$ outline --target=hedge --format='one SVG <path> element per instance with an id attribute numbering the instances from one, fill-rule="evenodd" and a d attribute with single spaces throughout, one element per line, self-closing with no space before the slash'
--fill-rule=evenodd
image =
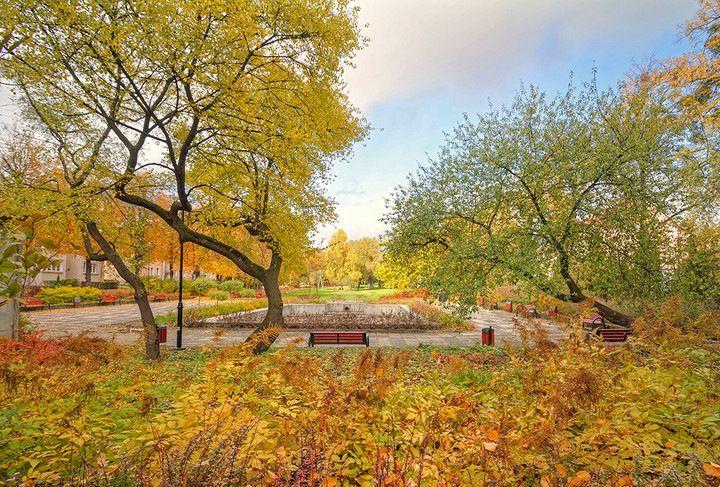
<path id="1" fill-rule="evenodd" d="M 92 287 L 80 287 L 60 286 L 62 287 L 45 288 L 39 291 L 36 297 L 51 304 L 72 303 L 75 297 L 80 297 L 83 302 L 94 301 L 99 301 L 102 291 L 99 289 Z"/>

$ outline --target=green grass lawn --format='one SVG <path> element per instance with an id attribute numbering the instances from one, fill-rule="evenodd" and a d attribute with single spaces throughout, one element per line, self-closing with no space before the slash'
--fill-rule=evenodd
<path id="1" fill-rule="evenodd" d="M 399 292 L 395 289 L 385 289 L 361 287 L 360 289 L 346 287 L 342 288 L 338 287 L 327 287 L 319 290 L 311 288 L 307 289 L 301 289 L 283 292 L 283 296 L 287 297 L 308 298 L 320 300 L 377 300 L 383 296 L 391 296 Z"/>

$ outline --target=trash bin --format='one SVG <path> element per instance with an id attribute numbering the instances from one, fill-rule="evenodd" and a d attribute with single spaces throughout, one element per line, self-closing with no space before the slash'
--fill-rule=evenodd
<path id="1" fill-rule="evenodd" d="M 548 311 L 549 317 L 556 317 L 557 315 L 557 307 L 550 307 Z"/>
<path id="2" fill-rule="evenodd" d="M 74 306 L 80 306 L 81 302 L 81 298 L 79 297 L 75 297 L 73 301 Z"/>
<path id="3" fill-rule="evenodd" d="M 482 331 L 482 345 L 494 346 L 494 331 L 492 327 L 488 327 L 490 328 L 483 328 Z"/>
<path id="4" fill-rule="evenodd" d="M 484 304 L 484 298 L 478 298 L 478 304 L 479 306 L 483 306 Z"/>
<path id="5" fill-rule="evenodd" d="M 157 328 L 159 343 L 166 343 L 167 341 L 167 326 L 165 325 L 158 325 Z"/>
<path id="6" fill-rule="evenodd" d="M 512 303 L 511 301 L 507 301 L 505 304 L 505 307 L 506 311 L 512 311 Z"/>

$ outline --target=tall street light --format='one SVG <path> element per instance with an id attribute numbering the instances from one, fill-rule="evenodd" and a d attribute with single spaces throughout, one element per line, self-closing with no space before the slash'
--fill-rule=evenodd
<path id="1" fill-rule="evenodd" d="M 180 275 L 179 284 L 179 300 L 177 310 L 177 339 L 176 350 L 183 350 L 182 343 L 183 310 L 182 294 L 183 290 L 183 253 L 184 243 L 182 237 L 179 238 L 180 244 L 180 264 L 179 271 Z M 185 211 L 181 209 L 182 213 L 182 220 L 184 224 Z"/>

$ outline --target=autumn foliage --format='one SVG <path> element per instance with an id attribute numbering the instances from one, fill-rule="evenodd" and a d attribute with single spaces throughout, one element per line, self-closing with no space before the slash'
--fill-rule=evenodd
<path id="1" fill-rule="evenodd" d="M 214 352 L 200 350 L 168 355 L 158 363 L 150 363 L 122 349 L 87 338 L 54 340 L 33 334 L 2 345 L 0 393 L 3 402 L 0 447 L 0 474 L 9 486 L 45 482 L 50 485 L 333 485 L 618 486 L 718 485 L 720 452 L 720 355 L 716 342 L 697 339 L 713 317 L 691 320 L 673 302 L 647 316 L 636 338 L 625 346 L 610 348 L 576 339 L 559 346 L 531 326 L 525 331 L 530 347 L 449 349 L 424 347 L 399 351 L 375 349 L 322 350 L 286 349 L 254 358 L 241 346 Z M 667 335 L 670 327 L 685 328 L 683 334 Z"/>

